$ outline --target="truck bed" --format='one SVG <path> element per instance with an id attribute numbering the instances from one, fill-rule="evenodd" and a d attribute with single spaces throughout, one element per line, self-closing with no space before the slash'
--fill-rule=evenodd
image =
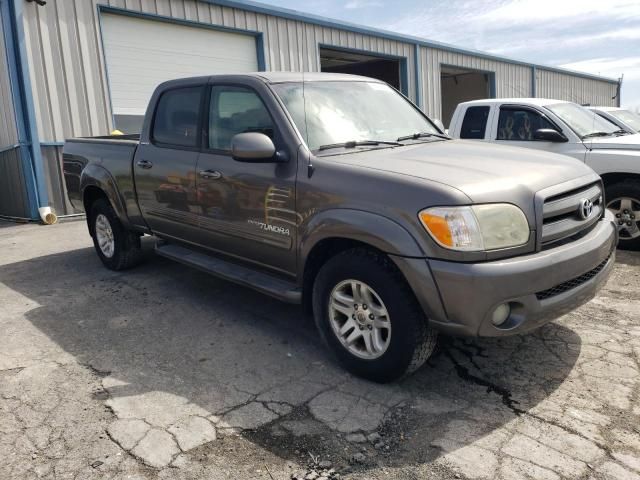
<path id="1" fill-rule="evenodd" d="M 139 144 L 139 134 L 132 134 L 128 135 L 116 135 L 72 138 L 67 140 L 63 148 L 63 171 L 69 199 L 76 209 L 84 211 L 81 189 L 82 185 L 82 171 L 92 170 L 94 175 L 109 176 L 117 186 L 117 191 L 126 198 L 128 193 L 133 194 L 132 173 L 132 164 L 136 149 Z"/>

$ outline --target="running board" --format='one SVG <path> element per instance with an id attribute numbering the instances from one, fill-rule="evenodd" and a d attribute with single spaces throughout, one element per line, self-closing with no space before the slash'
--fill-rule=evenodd
<path id="1" fill-rule="evenodd" d="M 195 268 L 218 277 L 253 289 L 270 296 L 289 303 L 300 304 L 302 300 L 302 291 L 296 284 L 240 265 L 211 256 L 174 244 L 157 244 L 154 251 L 159 255 Z"/>

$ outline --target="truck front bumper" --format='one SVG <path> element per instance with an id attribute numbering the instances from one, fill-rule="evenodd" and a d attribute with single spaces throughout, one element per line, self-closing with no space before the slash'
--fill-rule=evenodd
<path id="1" fill-rule="evenodd" d="M 590 300 L 604 284 L 613 269 L 617 239 L 617 231 L 611 215 L 608 211 L 604 218 L 584 237 L 573 242 L 529 255 L 503 260 L 471 264 L 434 260 L 427 260 L 428 272 L 424 272 L 428 279 L 414 271 L 413 278 L 408 278 L 410 285 L 421 276 L 425 282 L 422 287 L 413 289 L 434 327 L 447 333 L 468 336 L 486 336 L 493 337 L 525 333 L 567 313 Z M 505 304 L 509 306 L 509 315 L 502 325 L 496 326 L 491 321 L 497 308 Z M 434 286 L 439 294 L 441 305 L 434 305 Z"/>

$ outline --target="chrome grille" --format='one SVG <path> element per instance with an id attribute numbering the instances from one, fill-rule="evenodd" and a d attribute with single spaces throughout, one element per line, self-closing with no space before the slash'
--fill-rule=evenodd
<path id="1" fill-rule="evenodd" d="M 595 183 L 561 194 L 546 199 L 543 206 L 543 220 L 541 240 L 543 247 L 577 234 L 591 226 L 601 218 L 604 209 L 601 183 Z M 586 218 L 581 212 L 584 200 L 592 201 L 592 211 Z"/>

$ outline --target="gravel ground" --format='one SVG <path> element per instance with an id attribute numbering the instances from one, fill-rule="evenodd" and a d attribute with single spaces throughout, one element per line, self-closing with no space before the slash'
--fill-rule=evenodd
<path id="1" fill-rule="evenodd" d="M 620 252 L 614 275 L 598 297 L 585 306 L 528 336 L 494 340 L 442 339 L 439 350 L 424 368 L 403 382 L 380 386 L 351 377 L 334 364 L 319 342 L 313 323 L 298 309 L 147 253 L 147 262 L 132 271 L 116 273 L 103 268 L 91 246 L 84 222 L 76 221 L 48 227 L 0 223 L 0 463 L 0 479 L 54 478 L 59 479 L 318 479 L 640 479 L 640 254 Z"/>

